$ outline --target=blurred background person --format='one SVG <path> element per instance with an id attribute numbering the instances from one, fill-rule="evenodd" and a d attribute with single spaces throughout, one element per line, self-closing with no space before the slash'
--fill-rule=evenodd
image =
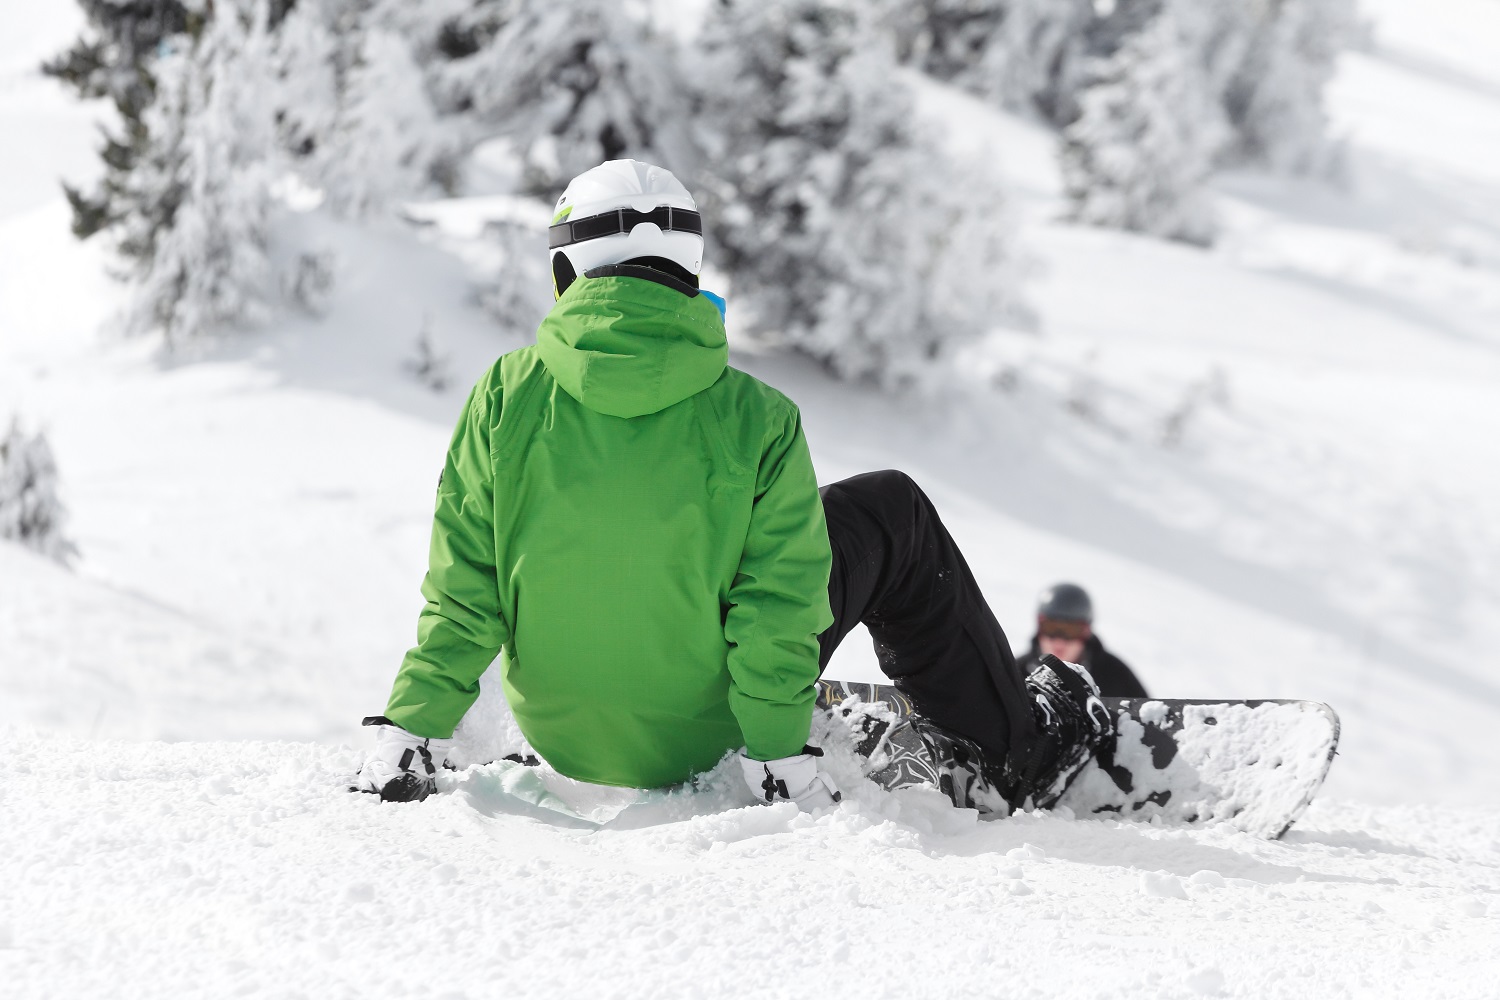
<path id="1" fill-rule="evenodd" d="M 1089 669 L 1103 695 L 1117 697 L 1146 697 L 1147 693 L 1142 683 L 1124 661 L 1106 649 L 1093 630 L 1093 604 L 1088 592 L 1076 583 L 1060 582 L 1044 590 L 1038 599 L 1037 626 L 1028 651 L 1018 657 L 1019 666 L 1028 673 L 1036 669 L 1043 655 L 1052 654 L 1065 661 L 1080 664 Z"/>

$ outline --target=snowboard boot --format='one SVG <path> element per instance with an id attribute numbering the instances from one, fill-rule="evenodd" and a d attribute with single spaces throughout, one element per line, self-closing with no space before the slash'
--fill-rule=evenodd
<path id="1" fill-rule="evenodd" d="M 1026 689 L 1033 699 L 1032 711 L 1038 725 L 1039 737 L 1013 785 L 1010 800 L 1012 808 L 1050 808 L 1058 800 L 1082 767 L 1115 733 L 1113 718 L 1100 699 L 1099 690 L 1086 668 L 1048 654 L 1043 656 L 1037 669 L 1026 678 Z"/>

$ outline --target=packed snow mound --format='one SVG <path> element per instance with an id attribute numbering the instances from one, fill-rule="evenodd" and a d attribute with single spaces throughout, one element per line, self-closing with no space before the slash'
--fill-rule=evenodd
<path id="1" fill-rule="evenodd" d="M 23 723 L 70 735 L 127 738 L 185 739 L 260 735 L 269 731 L 313 737 L 330 737 L 332 727 L 321 721 L 315 707 L 339 682 L 252 638 L 227 632 L 142 595 L 79 576 L 17 544 L 0 540 L 0 680 L 7 694 L 0 702 L 0 725 Z"/>
<path id="2" fill-rule="evenodd" d="M 0 974 L 10 996 L 126 999 L 171 996 L 693 997 L 806 995 L 908 998 L 918 969 L 927 995 L 1398 997 L 1490 997 L 1500 968 L 1500 812 L 1495 809 L 1378 808 L 1319 801 L 1282 843 L 1216 829 L 1193 831 L 1027 814 L 991 824 L 951 809 L 952 825 L 934 830 L 858 797 L 814 818 L 788 805 L 747 805 L 729 785 L 669 798 L 645 815 L 600 829 L 518 801 L 476 771 L 445 777 L 447 790 L 421 803 L 393 805 L 344 790 L 360 759 L 353 749 L 291 743 L 122 743 L 33 736 L 11 728 L 0 804 L 8 818 L 0 832 Z"/>

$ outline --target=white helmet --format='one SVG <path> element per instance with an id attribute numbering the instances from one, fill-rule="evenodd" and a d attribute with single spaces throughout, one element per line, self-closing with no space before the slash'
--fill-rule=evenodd
<path id="1" fill-rule="evenodd" d="M 667 169 L 634 160 L 609 160 L 575 177 L 558 200 L 549 234 L 555 295 L 560 296 L 579 274 L 597 267 L 644 257 L 663 258 L 683 269 L 694 285 L 702 263 L 703 246 L 702 225 L 695 201 L 685 187 Z"/>

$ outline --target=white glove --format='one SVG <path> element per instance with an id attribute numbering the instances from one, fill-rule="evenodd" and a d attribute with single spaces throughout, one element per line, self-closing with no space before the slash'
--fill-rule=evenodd
<path id="1" fill-rule="evenodd" d="M 806 746 L 802 754 L 769 761 L 754 760 L 741 751 L 740 757 L 744 778 L 752 793 L 766 802 L 793 801 L 805 812 L 834 805 L 841 797 L 831 777 L 817 769 L 816 758 L 823 756 L 821 748 Z"/>
<path id="2" fill-rule="evenodd" d="M 445 762 L 453 741 L 449 739 L 424 738 L 406 731 L 382 716 L 364 718 L 363 725 L 378 727 L 376 743 L 369 753 L 356 779 L 355 790 L 380 794 L 382 801 L 416 801 L 424 799 L 436 788 L 435 775 Z"/>

